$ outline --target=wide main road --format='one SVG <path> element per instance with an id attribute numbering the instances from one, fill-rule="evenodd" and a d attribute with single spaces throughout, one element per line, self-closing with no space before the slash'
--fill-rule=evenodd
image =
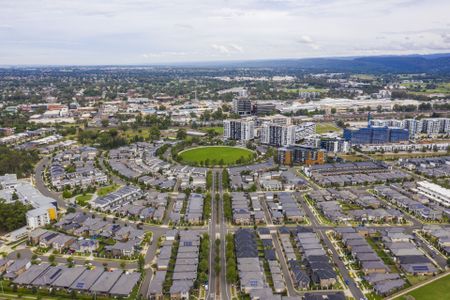
<path id="1" fill-rule="evenodd" d="M 226 279 L 226 245 L 227 227 L 227 223 L 225 219 L 224 208 L 223 193 L 224 195 L 223 186 L 222 172 L 221 170 L 217 172 L 218 182 L 219 202 L 218 206 L 219 212 L 219 229 L 221 241 L 221 267 L 220 284 L 220 288 L 221 292 L 220 299 L 230 300 L 230 291 L 228 283 Z"/>
<path id="2" fill-rule="evenodd" d="M 214 268 L 215 256 L 216 256 L 215 243 L 216 236 L 217 230 L 217 224 L 218 220 L 217 219 L 216 206 L 217 206 L 215 198 L 216 188 L 216 181 L 218 180 L 216 172 L 212 171 L 212 185 L 210 190 L 211 194 L 211 217 L 209 221 L 208 228 L 210 242 L 209 265 L 209 275 L 208 284 L 207 299 L 216 299 L 218 294 L 220 300 L 220 286 L 216 285 L 216 276 Z"/>

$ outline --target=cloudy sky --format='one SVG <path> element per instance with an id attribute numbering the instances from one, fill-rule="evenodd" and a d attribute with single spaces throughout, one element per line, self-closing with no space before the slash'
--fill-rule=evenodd
<path id="1" fill-rule="evenodd" d="M 387 54 L 436 53 L 450 52 L 450 0 L 444 0 L 0 0 L 0 64 L 145 64 L 174 62 L 265 59 L 272 58 L 293 58 Z"/>

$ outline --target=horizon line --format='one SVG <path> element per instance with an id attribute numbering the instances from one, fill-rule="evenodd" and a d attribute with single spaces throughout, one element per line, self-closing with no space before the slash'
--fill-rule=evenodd
<path id="1" fill-rule="evenodd" d="M 330 59 L 335 59 L 350 60 L 359 58 L 380 57 L 421 57 L 441 55 L 444 56 L 450 56 L 450 52 L 434 52 L 436 53 L 418 54 L 420 53 L 402 54 L 386 54 L 364 55 L 353 55 L 331 56 L 318 56 L 314 57 L 292 58 L 293 57 L 285 58 L 272 58 L 250 59 L 213 60 L 206 60 L 202 61 L 196 60 L 181 62 L 183 61 L 178 61 L 154 63 L 149 63 L 109 64 L 0 64 L 0 68 L 21 68 L 32 67 L 36 68 L 43 67 L 173 67 L 188 66 L 193 67 L 193 65 L 210 64 L 211 66 L 214 64 L 221 65 L 219 64 L 242 63 L 276 61 L 281 61 L 285 60 L 290 61 L 313 60 Z"/>

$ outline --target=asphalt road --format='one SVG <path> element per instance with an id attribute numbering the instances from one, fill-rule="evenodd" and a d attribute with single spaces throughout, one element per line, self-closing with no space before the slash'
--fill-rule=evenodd
<path id="1" fill-rule="evenodd" d="M 153 237 L 152 242 L 149 247 L 145 256 L 145 273 L 144 278 L 140 287 L 139 294 L 148 298 L 148 289 L 151 281 L 153 277 L 153 270 L 150 265 L 151 265 L 155 257 L 157 249 L 158 249 L 158 241 L 160 237 L 165 233 L 161 231 L 157 231 L 159 232 L 153 233 Z"/>
<path id="2" fill-rule="evenodd" d="M 285 281 L 286 286 L 287 290 L 288 296 L 292 296 L 299 295 L 295 288 L 291 274 L 285 258 L 281 244 L 278 239 L 278 236 L 276 232 L 272 232 L 271 234 L 276 253 L 278 257 Z M 266 202 L 262 203 L 267 225 L 271 228 L 271 232 L 274 228 L 274 225 Z"/>
<path id="3" fill-rule="evenodd" d="M 298 293 L 295 289 L 293 281 L 287 264 L 286 259 L 283 253 L 281 244 L 279 242 L 277 233 L 271 233 L 275 249 L 280 262 L 281 268 L 285 281 L 287 289 L 288 296 L 293 296 L 298 295 Z"/>
<path id="4" fill-rule="evenodd" d="M 209 237 L 210 241 L 209 266 L 209 275 L 208 284 L 207 299 L 215 299 L 218 293 L 220 296 L 220 292 L 217 288 L 216 281 L 216 275 L 214 270 L 215 254 L 215 245 L 217 220 L 215 195 L 216 190 L 215 189 L 216 184 L 217 176 L 215 172 L 213 172 L 213 177 L 211 191 L 211 217 L 208 226 Z"/>
<path id="5" fill-rule="evenodd" d="M 225 219 L 224 210 L 223 194 L 222 175 L 222 171 L 220 170 L 217 172 L 218 176 L 218 191 L 220 196 L 218 210 L 219 208 L 219 216 L 220 222 L 219 226 L 221 242 L 221 267 L 220 284 L 220 288 L 221 292 L 220 299 L 230 300 L 230 291 L 228 283 L 226 279 L 226 246 L 227 224 Z"/>
<path id="6" fill-rule="evenodd" d="M 56 192 L 48 189 L 45 183 L 42 175 L 45 169 L 45 167 L 49 165 L 50 161 L 50 157 L 46 156 L 41 160 L 38 163 L 35 168 L 34 173 L 34 183 L 36 188 L 45 196 L 53 198 L 57 200 L 58 208 L 63 209 L 67 208 L 67 201 L 66 201 L 62 198 L 61 193 Z"/>

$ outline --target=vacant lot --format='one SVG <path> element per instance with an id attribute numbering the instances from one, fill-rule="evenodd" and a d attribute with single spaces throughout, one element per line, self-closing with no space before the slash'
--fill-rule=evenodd
<path id="1" fill-rule="evenodd" d="M 208 166 L 217 165 L 229 165 L 243 163 L 249 161 L 253 158 L 253 152 L 249 150 L 244 148 L 232 147 L 221 146 L 217 147 L 212 146 L 210 147 L 202 147 L 194 148 L 183 151 L 179 153 L 179 158 L 180 156 L 182 162 L 189 164 L 203 164 Z"/>
<path id="2" fill-rule="evenodd" d="M 113 192 L 119 188 L 119 185 L 115 184 L 113 185 L 107 186 L 99 188 L 97 191 L 97 195 L 101 197 L 102 196 L 104 196 L 112 192 Z"/>
<path id="3" fill-rule="evenodd" d="M 316 132 L 319 134 L 331 132 L 340 132 L 342 129 L 338 127 L 333 123 L 317 123 L 316 126 Z"/>

